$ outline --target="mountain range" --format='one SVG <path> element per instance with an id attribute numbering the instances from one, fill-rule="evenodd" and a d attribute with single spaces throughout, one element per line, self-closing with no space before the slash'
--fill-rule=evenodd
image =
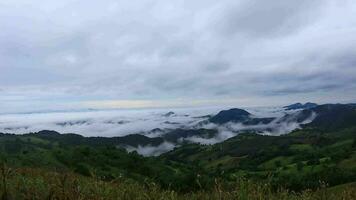
<path id="1" fill-rule="evenodd" d="M 20 135 L 5 133 L 0 133 L 0 159 L 4 180 L 12 181 L 17 184 L 8 184 L 10 188 L 20 185 L 25 186 L 20 180 L 28 180 L 27 185 L 40 184 L 32 187 L 35 192 L 58 181 L 48 177 L 40 183 L 31 179 L 45 176 L 44 173 L 75 174 L 70 176 L 86 177 L 89 184 L 99 180 L 109 184 L 122 181 L 134 188 L 141 187 L 151 188 L 150 183 L 158 185 L 164 191 L 174 190 L 184 194 L 200 191 L 214 191 L 217 185 L 228 191 L 235 182 L 240 182 L 240 188 L 247 184 L 252 188 L 259 187 L 254 184 L 262 183 L 275 197 L 282 188 L 295 192 L 320 190 L 321 184 L 325 182 L 331 191 L 330 195 L 335 193 L 334 187 L 342 191 L 356 192 L 346 188 L 353 187 L 356 181 L 356 106 L 352 104 L 325 104 L 309 108 L 286 113 L 280 117 L 256 118 L 254 114 L 242 109 L 234 109 L 224 110 L 210 117 L 201 118 L 201 126 L 207 123 L 211 128 L 201 128 L 177 129 L 165 131 L 157 129 L 151 131 L 159 134 L 154 137 L 138 134 L 133 134 L 121 137 L 86 137 L 76 134 L 61 134 L 55 131 L 47 130 Z M 207 140 L 220 137 L 226 130 L 221 130 L 221 126 L 228 126 L 232 124 L 240 124 L 250 127 L 223 140 L 210 144 L 202 144 L 191 138 L 198 138 Z M 277 125 L 295 123 L 301 125 L 288 133 L 279 136 L 263 134 L 255 129 L 271 124 Z M 153 157 L 145 157 L 138 154 L 133 147 L 139 150 L 143 148 L 156 152 L 154 148 L 161 148 L 170 145 L 166 144 L 175 144 L 172 148 Z M 16 169 L 16 176 L 4 175 L 7 171 L 6 167 Z M 41 171 L 34 173 L 28 178 L 29 171 L 35 169 Z M 248 179 L 248 184 L 240 181 Z M 97 185 L 102 189 L 107 186 Z M 287 192 L 288 196 L 296 193 Z M 256 193 L 267 195 L 260 191 Z M 65 181 L 65 177 L 58 180 Z M 48 179 L 53 182 L 47 184 Z M 77 180 L 82 178 L 73 178 Z"/>
<path id="2" fill-rule="evenodd" d="M 257 117 L 243 109 L 235 108 L 221 111 L 212 116 L 204 116 L 201 121 L 194 126 L 174 129 L 164 129 L 157 128 L 152 130 L 147 133 L 141 133 L 131 134 L 120 137 L 86 137 L 76 134 L 66 134 L 62 135 L 54 131 L 42 131 L 35 133 L 38 137 L 46 139 L 63 140 L 72 144 L 107 145 L 117 145 L 123 147 L 157 147 L 165 142 L 171 143 L 175 146 L 187 143 L 195 143 L 196 140 L 192 140 L 192 138 L 198 138 L 207 140 L 219 137 L 219 127 L 226 127 L 237 135 L 245 132 L 258 133 L 262 134 L 275 131 L 281 127 L 292 125 L 298 125 L 289 131 L 304 127 L 310 127 L 328 130 L 333 130 L 342 127 L 348 127 L 356 124 L 356 115 L 355 106 L 351 104 L 330 104 L 318 105 L 310 103 L 306 103 L 307 108 L 300 110 L 285 113 L 282 117 Z M 233 125 L 238 124 L 245 127 L 240 130 L 229 129 L 229 125 Z M 64 122 L 61 124 L 88 123 L 87 121 L 77 121 L 75 122 Z M 176 113 L 169 112 L 163 115 L 168 118 Z M 299 103 L 284 107 L 289 110 Z M 210 127 L 206 124 L 216 124 L 216 126 Z"/>

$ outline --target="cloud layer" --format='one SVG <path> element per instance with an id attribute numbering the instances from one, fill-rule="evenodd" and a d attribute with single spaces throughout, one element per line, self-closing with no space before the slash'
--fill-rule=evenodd
<path id="1" fill-rule="evenodd" d="M 129 107 L 136 104 L 131 102 L 121 105 L 127 101 L 137 100 L 140 107 L 188 105 L 195 100 L 199 100 L 197 104 L 213 104 L 270 105 L 298 100 L 303 101 L 307 100 L 319 102 L 344 101 L 355 101 L 356 77 L 356 17 L 356 4 L 351 0 L 284 1 L 230 0 L 214 1 L 210 0 L 184 1 L 143 0 L 121 1 L 113 0 L 84 2 L 76 0 L 48 1 L 5 0 L 0 2 L 0 112 L 11 112 L 48 109 L 62 109 L 85 108 L 94 103 L 97 107 L 107 107 L 108 101 L 122 100 L 111 107 Z"/>
<path id="2" fill-rule="evenodd" d="M 139 145 L 138 147 L 124 146 L 129 151 L 136 151 L 140 154 L 147 156 L 152 155 L 156 156 L 173 149 L 175 147 L 180 145 L 184 142 L 188 142 L 204 144 L 214 144 L 225 140 L 235 136 L 244 131 L 255 131 L 261 134 L 276 135 L 286 134 L 299 127 L 303 123 L 309 123 L 314 119 L 314 115 L 303 122 L 298 123 L 292 118 L 298 113 L 295 111 L 286 111 L 280 107 L 246 108 L 254 117 L 275 117 L 276 119 L 268 124 L 245 125 L 241 123 L 228 123 L 221 125 L 210 123 L 206 120 L 208 115 L 216 115 L 222 108 L 217 107 L 205 108 L 176 109 L 173 110 L 157 109 L 123 110 L 91 111 L 81 112 L 43 113 L 21 114 L 14 114 L 0 115 L 0 132 L 9 133 L 22 134 L 32 132 L 37 132 L 43 130 L 54 130 L 63 133 L 74 133 L 86 136 L 96 136 L 109 137 L 124 136 L 132 134 L 141 134 L 150 137 L 159 137 L 168 134 L 174 134 L 170 131 L 177 129 L 199 129 L 201 128 L 217 130 L 217 134 L 212 136 L 204 136 L 200 135 L 190 136 L 178 136 L 178 142 L 166 141 L 157 146 L 143 146 Z M 283 118 L 287 112 L 290 115 L 287 120 L 280 122 L 279 119 Z"/>
<path id="3" fill-rule="evenodd" d="M 54 130 L 63 133 L 75 133 L 87 136 L 102 136 L 107 137 L 122 136 L 139 133 L 146 134 L 152 130 L 158 128 L 163 129 L 171 129 L 191 127 L 203 119 L 194 117 L 199 117 L 204 115 L 216 113 L 220 108 L 211 108 L 174 109 L 174 114 L 170 116 L 166 116 L 167 113 L 172 110 L 160 109 L 119 110 L 94 111 L 80 112 L 64 112 L 44 113 L 12 114 L 0 115 L 0 132 L 4 132 L 20 134 L 31 132 L 37 132 L 43 130 Z M 160 132 L 152 132 L 147 136 L 154 137 L 159 136 Z"/>

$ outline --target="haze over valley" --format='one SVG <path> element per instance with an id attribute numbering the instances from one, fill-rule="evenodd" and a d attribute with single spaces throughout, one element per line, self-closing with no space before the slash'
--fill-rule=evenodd
<path id="1" fill-rule="evenodd" d="M 318 199 L 347 200 L 356 198 L 356 0 L 193 0 L 107 0 L 103 1 L 73 0 L 0 0 L 0 199 L 7 200 L 37 199 L 58 200 L 104 199 L 109 200 L 161 199 L 180 200 L 262 200 L 313 200 Z"/>
<path id="2" fill-rule="evenodd" d="M 36 113 L 5 114 L 1 115 L 0 128 L 0 132 L 7 133 L 24 134 L 32 132 L 39 132 L 45 130 L 50 130 L 65 134 L 71 133 L 79 134 L 86 137 L 117 137 L 128 138 L 133 137 L 129 143 L 122 142 L 121 146 L 130 152 L 135 151 L 146 156 L 157 155 L 174 149 L 174 148 L 186 143 L 211 144 L 222 142 L 243 132 L 252 132 L 264 135 L 270 135 L 277 136 L 289 133 L 305 124 L 312 122 L 315 118 L 317 114 L 313 112 L 310 115 L 299 117 L 303 109 L 315 108 L 318 105 L 313 103 L 302 104 L 298 103 L 282 107 L 260 107 L 240 109 L 234 108 L 225 110 L 217 107 L 189 108 L 167 109 L 106 110 L 98 111 L 93 110 L 77 112 L 72 111 L 64 112 Z M 144 136 L 142 141 L 134 141 L 136 135 L 140 135 Z M 146 142 L 151 138 L 153 140 L 158 138 L 162 139 L 158 142 Z"/>

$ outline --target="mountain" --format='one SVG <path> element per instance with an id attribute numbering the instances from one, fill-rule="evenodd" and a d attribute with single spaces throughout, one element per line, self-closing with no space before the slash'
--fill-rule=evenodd
<path id="1" fill-rule="evenodd" d="M 316 127 L 325 130 L 339 130 L 337 129 L 352 127 L 356 125 L 356 107 L 352 105 L 344 104 L 324 104 L 326 105 L 321 105 L 310 109 L 311 112 L 315 112 L 316 113 L 316 117 L 312 122 L 307 125 L 309 127 Z"/>
<path id="2" fill-rule="evenodd" d="M 25 136 L 29 136 L 54 142 L 59 142 L 63 145 L 79 145 L 102 146 L 106 145 L 121 146 L 130 146 L 134 147 L 143 146 L 158 146 L 165 141 L 160 137 L 152 138 L 142 135 L 138 134 L 133 134 L 121 137 L 86 137 L 76 134 L 61 134 L 55 131 L 44 130 L 37 133 L 24 134 Z"/>
<path id="3" fill-rule="evenodd" d="M 136 147 L 141 146 L 158 146 L 164 142 L 164 140 L 163 139 L 159 137 L 151 138 L 143 135 L 137 134 L 133 134 L 129 135 L 121 137 L 117 137 L 115 138 L 117 143 L 121 145 L 128 146 Z"/>
<path id="4" fill-rule="evenodd" d="M 296 122 L 300 123 L 305 121 L 309 122 L 303 125 L 305 127 L 312 127 L 321 129 L 326 130 L 336 130 L 342 128 L 346 128 L 351 127 L 356 125 L 356 107 L 352 105 L 348 104 L 325 104 L 323 105 L 319 105 L 312 108 L 302 110 L 295 113 L 287 114 L 278 121 L 278 123 L 287 122 Z"/>
<path id="5" fill-rule="evenodd" d="M 210 118 L 209 121 L 216 124 L 224 124 L 230 122 L 237 123 L 241 123 L 245 125 L 267 124 L 273 121 L 276 118 L 271 117 L 267 118 L 254 118 L 250 113 L 245 110 L 236 108 L 232 108 L 234 109 L 225 110 L 221 111 L 216 115 Z"/>
<path id="6" fill-rule="evenodd" d="M 163 115 L 165 117 L 170 117 L 175 115 L 175 113 L 171 111 Z"/>
<path id="7" fill-rule="evenodd" d="M 94 183 L 98 190 L 107 185 L 137 185 L 150 190 L 156 186 L 161 190 L 154 189 L 155 194 L 160 193 L 198 194 L 190 199 L 201 199 L 199 195 L 212 192 L 218 200 L 224 192 L 230 193 L 232 188 L 246 188 L 251 186 L 242 181 L 247 180 L 248 184 L 261 184 L 270 195 L 280 194 L 281 188 L 288 189 L 285 195 L 294 194 L 302 195 L 309 194 L 321 187 L 342 187 L 346 184 L 354 186 L 356 179 L 356 106 L 341 104 L 326 104 L 284 115 L 283 121 L 302 121 L 314 117 L 310 122 L 286 135 L 278 136 L 261 135 L 248 131 L 219 143 L 211 145 L 201 145 L 183 141 L 189 137 L 215 138 L 219 132 L 213 129 L 180 129 L 170 130 L 157 137 L 152 138 L 137 134 L 120 137 L 85 137 L 75 134 L 63 134 L 53 131 L 43 131 L 21 135 L 7 134 L 0 134 L 0 169 L 3 173 L 3 181 L 8 181 L 11 191 L 23 191 L 27 188 L 34 191 L 47 191 L 49 187 L 57 183 L 71 186 L 66 188 L 57 186 L 52 191 L 61 191 L 60 194 L 70 191 L 75 195 L 81 183 Z M 129 153 L 122 147 L 126 145 L 135 147 L 144 146 L 151 148 L 159 146 L 165 141 L 180 143 L 176 148 L 157 157 L 143 157 L 134 152 Z M 217 119 L 225 119 L 217 122 L 223 122 L 236 120 L 245 124 L 254 118 L 247 111 L 233 109 L 218 113 Z M 74 181 L 73 176 L 83 177 L 86 181 Z M 43 180 L 51 179 L 49 183 L 41 184 Z M 12 168 L 11 174 L 7 175 L 7 168 Z M 328 190 L 323 189 L 322 194 L 326 194 Z M 298 193 L 308 189 L 308 193 Z M 233 195 L 225 199 L 234 199 Z M 127 189 L 119 192 L 124 194 Z M 5 188 L 0 186 L 0 192 Z M 246 193 L 251 194 L 250 188 Z M 53 173 L 60 174 L 54 177 Z M 31 173 L 34 169 L 39 171 Z M 20 190 L 15 187 L 24 188 Z"/>
<path id="8" fill-rule="evenodd" d="M 210 118 L 209 121 L 213 123 L 219 124 L 223 124 L 229 122 L 243 122 L 249 119 L 249 118 L 251 114 L 243 109 L 233 108 L 234 109 L 225 110 L 221 111 L 216 115 Z"/>
<path id="9" fill-rule="evenodd" d="M 244 133 L 217 144 L 206 146 L 195 144 L 184 145 L 160 156 L 161 158 L 183 163 L 197 163 L 207 171 L 217 171 L 224 174 L 225 178 L 241 177 L 253 180 L 259 180 L 268 179 L 273 183 L 286 185 L 293 190 L 301 190 L 310 187 L 316 187 L 321 179 L 331 185 L 336 185 L 344 183 L 356 181 L 356 123 L 353 126 L 348 128 L 340 127 L 337 129 L 325 131 L 309 127 L 297 130 L 289 134 L 281 136 L 274 136 L 260 135 L 252 133 Z"/>
<path id="10" fill-rule="evenodd" d="M 303 109 L 309 109 L 317 106 L 317 104 L 315 103 L 308 102 L 304 104 L 298 103 L 293 104 L 286 106 L 282 107 L 286 110 L 290 110 Z"/>
<path id="11" fill-rule="evenodd" d="M 162 138 L 166 141 L 177 144 L 184 140 L 184 139 L 192 137 L 198 137 L 208 139 L 215 137 L 218 133 L 218 131 L 214 129 L 205 129 L 201 128 L 199 129 L 176 129 L 169 132 L 163 135 Z"/>
<path id="12" fill-rule="evenodd" d="M 143 147 L 147 146 L 156 147 L 160 145 L 165 142 L 169 142 L 175 144 L 179 144 L 185 142 L 189 142 L 183 139 L 192 137 L 196 137 L 208 139 L 212 138 L 217 136 L 218 131 L 214 129 L 183 129 L 179 128 L 177 129 L 171 130 L 165 133 L 161 132 L 161 136 L 153 137 L 148 137 L 144 135 L 138 134 L 132 134 L 120 137 L 84 137 L 80 135 L 76 134 L 61 134 L 55 131 L 45 130 L 41 131 L 37 133 L 31 133 L 27 135 L 55 142 L 59 142 L 63 145 L 75 145 L 84 144 L 92 146 L 112 145 L 117 146 L 125 147 L 127 146 L 136 147 L 136 148 L 140 146 Z M 155 129 L 150 132 L 157 132 L 162 131 L 159 129 Z"/>

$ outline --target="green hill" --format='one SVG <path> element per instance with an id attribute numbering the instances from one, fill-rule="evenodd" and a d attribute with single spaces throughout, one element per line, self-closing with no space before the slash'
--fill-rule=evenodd
<path id="1" fill-rule="evenodd" d="M 0 189 L 3 199 L 134 199 L 259 199 L 263 197 L 270 199 L 312 199 L 324 196 L 334 199 L 351 199 L 356 197 L 356 190 L 353 186 L 356 181 L 356 135 L 355 110 L 353 106 L 333 105 L 322 105 L 297 113 L 297 115 L 307 115 L 313 112 L 318 113 L 313 122 L 287 135 L 277 136 L 260 135 L 250 132 L 246 132 L 222 142 L 212 145 L 185 143 L 171 151 L 156 157 L 144 157 L 134 152 L 129 153 L 121 146 L 126 145 L 137 146 L 142 144 L 155 146 L 166 140 L 174 142 L 183 137 L 200 136 L 207 138 L 215 137 L 218 131 L 207 129 L 186 130 L 182 129 L 172 130 L 172 134 L 154 138 L 138 135 L 108 138 L 102 137 L 85 137 L 74 134 L 60 134 L 54 131 L 43 131 L 21 135 L 7 134 L 0 134 Z"/>

